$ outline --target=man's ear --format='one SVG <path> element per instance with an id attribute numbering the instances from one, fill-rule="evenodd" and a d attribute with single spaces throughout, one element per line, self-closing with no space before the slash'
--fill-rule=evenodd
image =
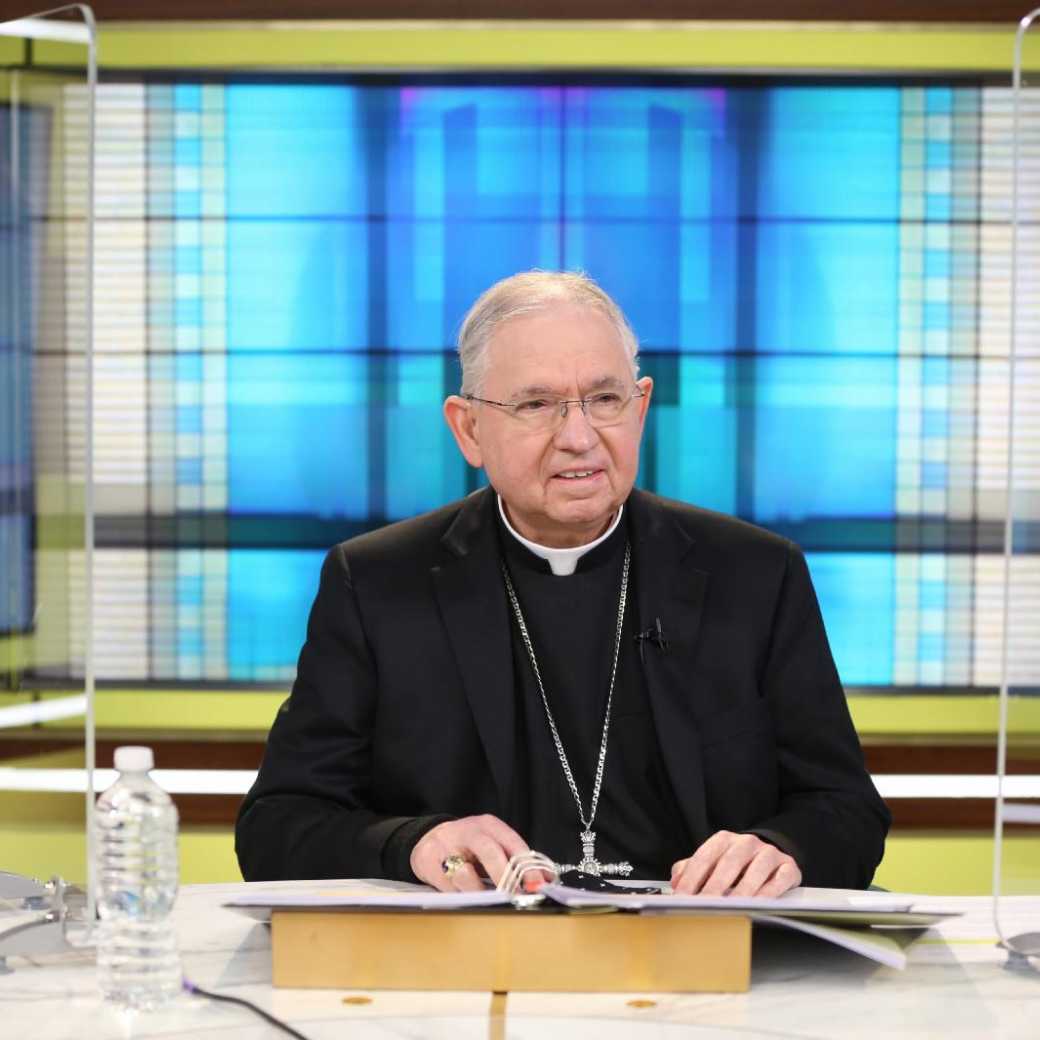
<path id="1" fill-rule="evenodd" d="M 639 408 L 639 419 L 640 429 L 642 430 L 645 423 L 646 415 L 649 407 L 653 389 L 653 378 L 646 376 L 638 380 L 636 384 L 644 393 L 643 397 L 637 400 Z"/>
<path id="2" fill-rule="evenodd" d="M 470 402 L 458 395 L 451 395 L 444 401 L 443 412 L 445 420 L 461 452 L 469 464 L 477 468 L 483 466 L 483 461 L 476 430 L 475 412 Z"/>

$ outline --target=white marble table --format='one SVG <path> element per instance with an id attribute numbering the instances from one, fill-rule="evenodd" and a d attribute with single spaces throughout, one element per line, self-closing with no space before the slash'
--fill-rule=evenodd
<path id="1" fill-rule="evenodd" d="M 881 966 L 803 935 L 755 929 L 751 992 L 739 995 L 676 995 L 510 994 L 504 1004 L 483 993 L 369 992 L 272 989 L 268 928 L 219 906 L 224 900 L 245 890 L 243 884 L 184 887 L 178 901 L 176 920 L 186 976 L 203 987 L 246 998 L 287 1021 L 311 1040 L 395 1040 L 401 1038 L 528 1040 L 560 1037 L 568 1040 L 689 1037 L 816 1038 L 966 1038 L 990 1040 L 1040 1037 L 1040 971 L 1008 971 L 1003 952 L 996 948 L 988 898 L 943 899 L 966 913 L 910 940 L 908 968 L 903 972 Z M 102 1006 L 96 992 L 92 954 L 73 953 L 34 961 L 11 959 L 11 973 L 0 976 L 0 1036 L 6 1040 L 128 1040 L 132 1038 L 256 1040 L 286 1036 L 245 1009 L 184 995 L 160 1013 L 130 1015 Z M 1022 930 L 1040 928 L 1040 899 L 1021 898 L 1007 905 Z"/>

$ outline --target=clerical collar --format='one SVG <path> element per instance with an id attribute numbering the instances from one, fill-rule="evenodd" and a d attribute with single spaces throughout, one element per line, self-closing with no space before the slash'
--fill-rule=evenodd
<path id="1" fill-rule="evenodd" d="M 609 527 L 600 537 L 585 545 L 567 548 L 556 548 L 544 546 L 526 539 L 515 530 L 508 519 L 501 496 L 496 494 L 500 516 L 507 532 L 532 553 L 548 562 L 553 574 L 557 576 L 568 576 L 573 574 L 581 557 L 606 541 L 616 529 L 621 519 L 624 506 L 620 506 L 614 519 Z"/>

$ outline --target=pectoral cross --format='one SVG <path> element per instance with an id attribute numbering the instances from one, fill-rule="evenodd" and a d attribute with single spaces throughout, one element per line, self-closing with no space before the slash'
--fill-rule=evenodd
<path id="1" fill-rule="evenodd" d="M 567 864 L 558 864 L 559 873 L 575 870 L 595 877 L 604 876 L 615 876 L 628 877 L 633 869 L 632 865 L 626 861 L 615 863 L 600 863 L 595 856 L 595 846 L 596 834 L 589 828 L 580 833 L 580 839 L 582 847 L 582 859 L 577 865 Z"/>

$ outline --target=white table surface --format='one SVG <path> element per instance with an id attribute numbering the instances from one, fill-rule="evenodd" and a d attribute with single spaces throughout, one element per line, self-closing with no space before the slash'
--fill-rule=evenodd
<path id="1" fill-rule="evenodd" d="M 508 994 L 504 1016 L 492 1015 L 490 994 L 327 990 L 273 990 L 267 927 L 220 907 L 247 885 L 186 885 L 177 900 L 176 923 L 186 976 L 199 985 L 250 1000 L 290 1023 L 310 1039 L 393 1040 L 400 1038 L 531 1040 L 558 1037 L 576 1040 L 639 1038 L 872 1038 L 969 1037 L 975 1040 L 1040 1038 L 1040 971 L 1008 971 L 1004 953 L 997 948 L 988 897 L 933 900 L 935 904 L 964 910 L 965 915 L 908 939 L 909 964 L 905 972 L 883 967 L 804 935 L 755 928 L 751 992 L 744 994 L 662 995 Z M 76 952 L 32 961 L 12 957 L 9 974 L 0 975 L 0 1037 L 12 1040 L 128 1040 L 132 1038 L 255 1040 L 287 1036 L 245 1009 L 184 995 L 163 1011 L 146 1014 L 121 1012 L 103 1005 L 97 995 L 92 952 Z M 1040 931 L 1040 898 L 1019 898 L 1007 902 L 1007 918 L 1020 931 Z M 248 887 L 277 890 L 297 883 Z M 343 1002 L 348 997 L 370 998 L 368 1003 Z M 649 1006 L 632 1006 L 631 1001 L 652 1002 Z"/>

